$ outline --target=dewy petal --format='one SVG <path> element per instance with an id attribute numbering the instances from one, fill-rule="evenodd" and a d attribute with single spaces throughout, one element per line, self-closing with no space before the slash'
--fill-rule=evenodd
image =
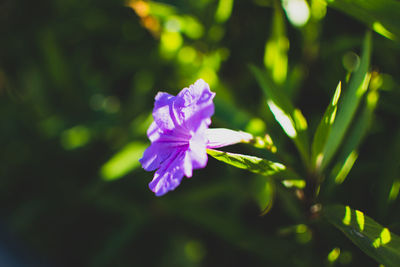
<path id="1" fill-rule="evenodd" d="M 228 129 L 222 128 L 214 128 L 210 129 L 206 129 L 206 131 L 205 132 L 208 140 L 207 144 L 207 148 L 217 148 L 234 144 L 243 142 L 247 142 L 254 138 L 253 137 L 252 135 L 248 133 L 240 131 L 236 131 Z"/>
<path id="2" fill-rule="evenodd" d="M 149 184 L 150 189 L 157 195 L 155 196 L 161 196 L 170 191 L 174 190 L 180 183 L 184 175 L 182 163 L 186 152 L 182 151 L 176 150 L 170 157 L 169 159 L 165 161 L 162 165 L 155 173 L 153 180 Z"/>

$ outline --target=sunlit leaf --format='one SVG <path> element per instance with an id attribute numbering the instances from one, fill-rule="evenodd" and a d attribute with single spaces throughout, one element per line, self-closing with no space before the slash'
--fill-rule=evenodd
<path id="1" fill-rule="evenodd" d="M 277 87 L 269 78 L 266 72 L 261 70 L 255 66 L 251 65 L 250 68 L 267 97 L 267 103 L 276 120 L 281 126 L 284 131 L 293 141 L 298 149 L 303 160 L 308 166 L 309 162 L 309 149 L 307 131 L 307 122 L 299 109 L 295 109 L 287 96 L 280 90 Z"/>
<path id="2" fill-rule="evenodd" d="M 220 23 L 224 22 L 229 19 L 230 16 L 232 11 L 233 5 L 234 0 L 219 0 L 219 2 L 215 15 L 215 21 Z"/>
<path id="3" fill-rule="evenodd" d="M 360 102 L 368 87 L 370 79 L 370 73 L 368 72 L 370 60 L 371 48 L 371 34 L 369 31 L 366 35 L 363 46 L 363 50 L 359 67 L 352 77 L 350 81 L 347 89 L 343 96 L 338 103 L 337 115 L 323 150 L 321 157 L 323 157 L 321 163 L 321 169 L 325 168 L 335 154 L 351 124 Z"/>
<path id="4" fill-rule="evenodd" d="M 349 131 L 338 154 L 337 161 L 334 167 L 331 172 L 330 179 L 333 179 L 335 184 L 341 184 L 349 173 L 355 162 L 358 156 L 357 150 L 362 140 L 367 133 L 372 120 L 373 115 L 379 96 L 377 90 L 372 90 L 368 92 L 368 93 L 361 111 L 360 112 L 350 127 Z"/>
<path id="5" fill-rule="evenodd" d="M 378 91 L 370 91 L 367 95 L 366 100 L 359 115 L 357 117 L 355 121 L 349 130 L 349 133 L 343 146 L 343 156 L 345 157 L 353 151 L 360 143 L 362 139 L 365 135 L 371 123 L 374 110 L 375 110 L 379 96 Z"/>
<path id="6" fill-rule="evenodd" d="M 252 172 L 268 176 L 285 170 L 287 168 L 283 164 L 266 160 L 258 157 L 226 152 L 211 149 L 207 149 L 208 154 L 216 159 L 241 169 L 245 169 Z"/>
<path id="7" fill-rule="evenodd" d="M 334 181 L 336 184 L 340 184 L 343 183 L 353 166 L 358 156 L 358 154 L 356 151 L 352 151 L 345 161 L 339 165 L 337 165 L 342 167 L 339 169 L 338 170 L 334 176 Z"/>
<path id="8" fill-rule="evenodd" d="M 332 126 L 335 120 L 337 108 L 337 104 L 340 96 L 341 90 L 341 82 L 339 82 L 333 97 L 322 118 L 314 136 L 312 147 L 312 162 L 314 166 L 318 168 L 318 160 L 321 156 L 322 151 L 330 132 Z"/>
<path id="9" fill-rule="evenodd" d="M 329 6 L 333 7 L 365 23 L 375 31 L 380 34 L 390 39 L 400 41 L 400 22 L 399 18 L 400 10 L 400 2 L 392 0 L 327 0 Z"/>
<path id="10" fill-rule="evenodd" d="M 273 18 L 272 29 L 271 35 L 267 42 L 265 46 L 264 63 L 267 69 L 270 73 L 271 77 L 274 82 L 278 84 L 282 84 L 286 80 L 288 65 L 288 58 L 287 54 L 289 47 L 289 41 L 286 36 L 284 16 L 281 8 L 275 0 L 275 5 Z"/>
<path id="11" fill-rule="evenodd" d="M 129 172 L 140 166 L 139 159 L 142 157 L 143 153 L 147 146 L 146 144 L 137 142 L 133 142 L 128 144 L 124 147 L 118 152 L 108 161 L 102 166 L 101 171 L 101 175 L 104 180 L 114 180 L 120 178 Z"/>
<path id="12" fill-rule="evenodd" d="M 389 229 L 382 226 L 360 211 L 352 209 L 348 206 L 336 205 L 331 206 L 327 206 L 323 208 L 323 214 L 326 219 L 345 234 L 352 242 L 368 255 L 387 267 L 394 267 L 399 265 L 400 259 L 400 237 L 390 231 Z"/>

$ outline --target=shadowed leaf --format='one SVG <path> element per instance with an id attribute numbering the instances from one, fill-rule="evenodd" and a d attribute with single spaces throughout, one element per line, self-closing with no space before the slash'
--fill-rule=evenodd
<path id="1" fill-rule="evenodd" d="M 375 31 L 380 34 L 392 40 L 400 41 L 400 22 L 399 18 L 400 10 L 400 2 L 392 0 L 328 0 L 329 7 L 330 6 L 337 9 L 365 23 Z"/>

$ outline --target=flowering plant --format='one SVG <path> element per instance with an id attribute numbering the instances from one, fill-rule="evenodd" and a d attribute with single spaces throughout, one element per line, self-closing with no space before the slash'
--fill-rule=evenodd
<path id="1" fill-rule="evenodd" d="M 400 238 L 365 215 L 360 211 L 352 209 L 348 206 L 334 205 L 321 205 L 318 198 L 321 186 L 329 192 L 332 182 L 338 184 L 343 182 L 350 170 L 357 156 L 357 146 L 366 127 L 362 120 L 356 121 L 355 125 L 350 127 L 363 95 L 367 92 L 366 105 L 362 114 L 367 117 L 371 115 L 377 100 L 376 88 L 370 86 L 371 74 L 369 70 L 369 61 L 371 50 L 371 36 L 367 34 L 364 43 L 360 66 L 350 80 L 346 94 L 341 99 L 341 82 L 337 86 L 334 96 L 317 128 L 311 145 L 309 144 L 307 121 L 299 109 L 295 108 L 289 99 L 277 89 L 276 84 L 257 67 L 251 65 L 251 70 L 265 93 L 269 109 L 286 134 L 291 139 L 298 150 L 300 158 L 308 174 L 304 176 L 281 157 L 280 163 L 256 157 L 219 151 L 213 149 L 242 142 L 260 146 L 258 141 L 265 142 L 265 138 L 254 137 L 248 133 L 226 129 L 209 129 L 214 111 L 213 100 L 215 96 L 206 82 L 201 79 L 182 91 L 176 96 L 161 92 L 156 95 L 153 113 L 153 121 L 147 131 L 151 144 L 144 152 L 140 162 L 146 171 L 156 171 L 149 186 L 156 196 L 161 196 L 174 189 L 181 183 L 183 176 L 192 177 L 193 170 L 206 167 L 207 161 L 207 153 L 219 160 L 237 167 L 267 176 L 278 174 L 286 187 L 296 187 L 296 195 L 303 204 L 308 213 L 309 219 L 313 220 L 322 216 L 342 231 L 359 247 L 377 260 L 390 266 L 400 261 L 399 245 Z M 334 179 L 325 180 L 325 172 L 339 150 L 342 150 L 337 165 L 341 168 L 332 170 Z M 345 135 L 358 139 L 357 142 L 346 143 Z M 271 205 L 267 204 L 263 214 L 267 213 Z M 270 151 L 276 152 L 276 148 Z"/>

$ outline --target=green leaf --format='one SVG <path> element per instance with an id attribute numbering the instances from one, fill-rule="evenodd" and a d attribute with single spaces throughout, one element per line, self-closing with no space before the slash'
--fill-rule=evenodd
<path id="1" fill-rule="evenodd" d="M 258 157 L 226 152 L 211 149 L 207 149 L 208 154 L 216 159 L 241 169 L 245 169 L 249 171 L 267 176 L 273 175 L 278 172 L 284 171 L 286 168 L 283 164 L 266 160 Z"/>
<path id="2" fill-rule="evenodd" d="M 354 149 L 347 157 L 342 160 L 333 168 L 331 176 L 331 179 L 333 179 L 335 184 L 342 184 L 351 170 L 355 162 L 358 157 L 358 152 Z"/>
<path id="3" fill-rule="evenodd" d="M 270 72 L 271 77 L 275 83 L 281 84 L 286 81 L 288 66 L 288 59 L 287 52 L 289 48 L 289 41 L 286 36 L 285 27 L 285 22 L 282 9 L 280 6 L 278 1 L 274 1 L 274 11 L 271 35 L 267 42 L 265 46 L 264 63 L 266 67 Z"/>
<path id="4" fill-rule="evenodd" d="M 367 132 L 372 120 L 373 113 L 375 109 L 378 99 L 378 92 L 376 90 L 368 92 L 365 103 L 360 113 L 349 130 L 349 132 L 347 135 L 342 148 L 339 154 L 337 164 L 336 164 L 338 172 L 333 171 L 332 175 L 334 178 L 336 184 L 342 183 L 351 169 L 357 157 L 357 149 Z"/>
<path id="5" fill-rule="evenodd" d="M 335 154 L 337 150 L 342 143 L 343 139 L 351 124 L 356 111 L 362 98 L 368 87 L 371 75 L 368 71 L 370 62 L 371 48 L 371 33 L 367 31 L 363 46 L 363 50 L 359 67 L 350 80 L 347 90 L 339 102 L 338 107 L 337 115 L 323 150 L 321 162 L 321 170 L 325 168 Z"/>
<path id="6" fill-rule="evenodd" d="M 266 178 L 260 175 L 254 178 L 253 183 L 254 192 L 253 194 L 256 201 L 259 205 L 261 214 L 260 213 L 260 217 L 265 215 L 270 211 L 273 206 L 275 197 L 275 184 L 273 179 L 264 179 Z"/>
<path id="7" fill-rule="evenodd" d="M 335 164 L 323 187 L 321 190 L 323 194 L 333 195 L 337 185 L 343 183 L 353 166 L 358 156 L 357 150 L 361 142 L 370 126 L 375 108 L 379 97 L 378 92 L 375 87 L 375 89 L 369 91 L 365 99 L 364 104 L 356 119 L 349 129 L 349 133 L 347 134 L 339 153 Z"/>
<path id="8" fill-rule="evenodd" d="M 341 91 L 341 82 L 339 82 L 336 89 L 333 97 L 322 118 L 314 136 L 312 147 L 312 157 L 311 159 L 314 167 L 318 168 L 318 159 L 321 158 L 323 149 L 330 132 L 336 116 L 337 106 Z"/>
<path id="9" fill-rule="evenodd" d="M 375 31 L 380 34 L 392 40 L 400 41 L 400 22 L 399 18 L 400 10 L 400 2 L 392 0 L 327 0 L 329 6 L 337 9 L 365 23 Z"/>
<path id="10" fill-rule="evenodd" d="M 281 207 L 287 216 L 288 216 L 296 222 L 303 222 L 306 220 L 302 205 L 298 198 L 293 192 L 293 191 L 288 190 L 284 185 L 276 183 L 277 184 L 276 189 L 276 195 Z"/>
<path id="11" fill-rule="evenodd" d="M 306 165 L 309 165 L 309 148 L 307 130 L 307 122 L 300 110 L 295 108 L 292 104 L 289 98 L 285 95 L 283 91 L 278 89 L 276 85 L 269 79 L 266 72 L 250 64 L 250 68 L 264 92 L 267 98 L 267 103 L 276 120 L 281 126 L 285 133 L 292 139 L 300 153 L 302 159 Z"/>
<path id="12" fill-rule="evenodd" d="M 143 153 L 147 146 L 146 144 L 137 142 L 131 142 L 124 147 L 118 152 L 108 161 L 102 166 L 101 171 L 101 175 L 104 180 L 114 180 L 120 178 L 129 172 L 140 166 L 139 159 L 142 157 Z"/>
<path id="13" fill-rule="evenodd" d="M 324 207 L 322 212 L 325 218 L 332 224 L 340 230 L 356 245 L 365 253 L 387 267 L 392 267 L 399 266 L 400 258 L 400 237 L 390 231 L 389 229 L 382 226 L 360 211 L 352 209 L 348 206 L 336 205 Z"/>
<path id="14" fill-rule="evenodd" d="M 390 146 L 384 148 L 385 153 L 381 158 L 381 169 L 379 175 L 379 181 L 374 188 L 375 192 L 374 191 L 375 196 L 374 197 L 377 207 L 380 207 L 377 215 L 382 218 L 382 217 L 386 218 L 389 216 L 391 216 L 390 211 L 393 207 L 394 201 L 398 203 L 400 184 L 400 170 L 399 166 L 400 150 L 400 129 L 398 126 L 396 130 L 393 129 L 391 135 L 385 135 L 386 140 L 385 141 L 386 144 L 390 144 Z"/>

